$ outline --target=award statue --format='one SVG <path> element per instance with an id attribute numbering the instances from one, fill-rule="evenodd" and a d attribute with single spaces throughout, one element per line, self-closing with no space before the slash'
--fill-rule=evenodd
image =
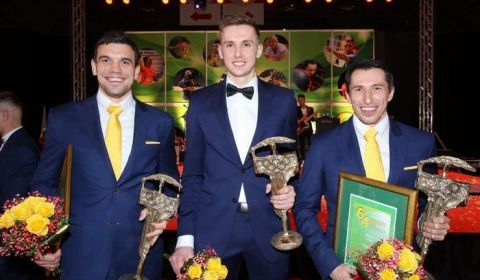
<path id="1" fill-rule="evenodd" d="M 145 235 L 151 231 L 151 223 L 160 223 L 167 220 L 176 214 L 179 203 L 179 193 L 178 193 L 176 197 L 169 197 L 162 193 L 163 186 L 165 182 L 177 187 L 180 193 L 182 188 L 181 184 L 171 177 L 163 174 L 155 174 L 143 178 L 139 201 L 141 205 L 145 206 L 148 212 L 145 219 L 139 247 L 139 253 L 140 259 L 137 268 L 136 275 L 128 274 L 120 277 L 119 280 L 147 280 L 149 279 L 141 274 L 146 257 L 150 249 L 151 245 L 148 238 Z M 144 184 L 148 181 L 155 181 L 159 182 L 159 190 L 157 191 L 146 188 Z"/>
<path id="2" fill-rule="evenodd" d="M 276 144 L 289 143 L 294 143 L 294 140 L 284 137 L 271 137 L 262 141 L 250 149 L 253 159 L 255 170 L 257 174 L 265 174 L 269 176 L 271 181 L 271 190 L 274 195 L 278 193 L 280 189 L 287 186 L 288 181 L 298 170 L 298 161 L 296 153 L 294 151 L 283 154 L 278 154 L 276 148 Z M 271 241 L 272 246 L 279 250 L 290 250 L 296 248 L 301 245 L 303 239 L 301 235 L 287 229 L 287 210 L 282 210 L 274 209 L 276 215 L 280 217 L 282 222 L 283 231 L 274 235 Z M 269 144 L 273 154 L 263 157 L 256 156 L 257 149 L 267 146 Z"/>
<path id="3" fill-rule="evenodd" d="M 446 178 L 446 173 L 450 165 L 452 165 L 457 168 L 462 168 L 474 172 L 474 168 L 464 161 L 457 158 L 446 156 L 440 156 L 431 158 L 418 162 L 418 172 L 415 187 L 419 190 L 423 192 L 428 196 L 427 205 L 419 220 L 419 231 L 416 240 L 421 249 L 421 257 L 423 262 L 428 251 L 428 248 L 432 241 L 431 239 L 427 238 L 423 235 L 423 225 L 424 221 L 430 221 L 434 217 L 440 216 L 444 215 L 446 210 L 457 207 L 462 202 L 467 200 L 469 193 L 469 184 L 459 182 Z M 443 175 L 435 175 L 424 172 L 422 167 L 426 164 L 436 164 L 443 167 Z"/>

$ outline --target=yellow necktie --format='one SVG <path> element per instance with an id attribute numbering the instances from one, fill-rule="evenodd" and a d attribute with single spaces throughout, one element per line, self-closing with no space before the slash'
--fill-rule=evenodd
<path id="1" fill-rule="evenodd" d="M 377 143 L 375 139 L 377 132 L 376 128 L 369 128 L 364 135 L 366 142 L 364 154 L 364 165 L 367 177 L 373 179 L 380 181 L 385 181 L 384 171 L 380 151 Z"/>
<path id="2" fill-rule="evenodd" d="M 118 180 L 121 174 L 122 160 L 122 136 L 121 125 L 118 116 L 122 113 L 123 109 L 118 105 L 109 105 L 107 110 L 110 115 L 108 122 L 107 127 L 105 138 L 105 142 L 114 173 L 117 180 Z"/>

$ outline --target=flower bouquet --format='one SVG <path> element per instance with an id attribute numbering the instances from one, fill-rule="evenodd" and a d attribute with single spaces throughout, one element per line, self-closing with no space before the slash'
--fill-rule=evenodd
<path id="1" fill-rule="evenodd" d="M 68 218 L 63 212 L 63 199 L 53 196 L 43 196 L 38 192 L 31 192 L 27 198 L 17 196 L 10 200 L 6 201 L 3 208 L 4 212 L 0 217 L 0 229 L 1 235 L 0 256 L 11 256 L 28 257 L 33 260 L 36 254 L 46 254 L 49 248 L 69 227 Z"/>
<path id="2" fill-rule="evenodd" d="M 397 239 L 386 239 L 378 242 L 369 247 L 367 251 L 359 254 L 355 258 L 355 265 L 360 275 L 355 279 L 378 280 L 423 280 L 428 279 L 427 274 L 420 262 L 421 260 L 420 255 L 414 252 L 411 246 Z"/>
<path id="3" fill-rule="evenodd" d="M 183 266 L 180 271 L 182 275 L 179 277 L 177 277 L 177 280 L 192 280 L 196 279 L 201 280 L 214 280 L 225 279 L 228 273 L 227 267 L 221 263 L 221 259 L 217 255 L 214 249 L 208 248 L 204 250 L 199 252 L 193 257 L 188 260 Z"/>

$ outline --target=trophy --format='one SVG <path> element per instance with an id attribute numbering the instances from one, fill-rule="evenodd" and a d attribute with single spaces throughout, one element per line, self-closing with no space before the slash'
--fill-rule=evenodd
<path id="1" fill-rule="evenodd" d="M 139 247 L 139 254 L 140 258 L 137 267 L 136 274 L 129 274 L 121 276 L 118 280 L 147 280 L 149 279 L 141 274 L 145 260 L 150 249 L 151 245 L 148 238 L 146 236 L 151 230 L 151 223 L 160 223 L 167 220 L 176 214 L 179 204 L 179 194 L 175 197 L 169 197 L 163 194 L 162 191 L 164 183 L 166 182 L 178 188 L 179 192 L 182 188 L 181 184 L 171 177 L 163 174 L 155 174 L 142 178 L 142 185 L 140 194 L 139 203 L 147 209 L 147 215 L 145 219 Z M 159 182 L 159 190 L 157 191 L 146 188 L 144 184 L 148 181 L 155 181 Z"/>
<path id="2" fill-rule="evenodd" d="M 457 168 L 462 168 L 474 172 L 474 168 L 464 161 L 457 158 L 446 156 L 439 156 L 420 161 L 417 164 L 418 172 L 415 187 L 419 190 L 423 192 L 428 196 L 427 205 L 419 220 L 419 231 L 416 240 L 421 249 L 421 257 L 423 262 L 428 251 L 428 247 L 432 243 L 432 239 L 426 238 L 423 234 L 423 225 L 424 221 L 430 221 L 434 217 L 444 215 L 446 210 L 457 207 L 461 203 L 467 200 L 469 193 L 469 184 L 459 182 L 446 178 L 447 169 L 452 165 Z M 424 172 L 422 167 L 426 164 L 431 164 L 435 163 L 439 166 L 443 166 L 443 175 L 435 175 Z"/>
<path id="3" fill-rule="evenodd" d="M 273 195 L 278 194 L 279 190 L 287 186 L 288 181 L 298 170 L 298 161 L 296 153 L 294 151 L 283 154 L 278 154 L 276 148 L 276 144 L 291 143 L 295 143 L 295 140 L 284 137 L 271 137 L 262 141 L 250 149 L 250 153 L 252 154 L 255 170 L 257 174 L 265 174 L 269 176 L 271 181 L 271 191 Z M 282 210 L 274 209 L 277 216 L 281 218 L 283 231 L 275 234 L 271 241 L 272 246 L 282 251 L 294 249 L 301 245 L 303 239 L 301 235 L 287 229 L 287 210 Z M 264 157 L 256 157 L 256 151 L 258 149 L 267 146 L 268 144 L 271 148 L 272 154 Z"/>

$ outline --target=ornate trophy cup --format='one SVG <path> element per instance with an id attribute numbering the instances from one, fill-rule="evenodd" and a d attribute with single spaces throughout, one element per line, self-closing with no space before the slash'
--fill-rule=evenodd
<path id="1" fill-rule="evenodd" d="M 271 181 L 271 190 L 274 195 L 278 193 L 280 189 L 287 186 L 288 181 L 298 170 L 298 160 L 295 152 L 289 152 L 281 155 L 277 153 L 276 144 L 289 143 L 295 143 L 295 140 L 284 137 L 271 137 L 262 141 L 250 149 L 253 159 L 255 170 L 257 174 L 265 174 L 269 176 Z M 301 235 L 287 229 L 287 210 L 282 210 L 274 209 L 276 215 L 280 217 L 282 222 L 283 231 L 274 235 L 271 241 L 272 246 L 281 251 L 294 249 L 301 245 L 303 239 Z M 272 154 L 264 157 L 256 157 L 256 150 L 269 145 L 271 148 Z"/>
<path id="2" fill-rule="evenodd" d="M 417 165 L 418 171 L 415 187 L 419 190 L 423 192 L 428 196 L 427 205 L 419 220 L 419 231 L 416 240 L 421 249 L 421 257 L 423 262 L 428 251 L 428 247 L 432 243 L 432 239 L 426 238 L 423 234 L 423 225 L 424 221 L 430 221 L 434 217 L 444 215 L 446 210 L 457 207 L 462 202 L 468 199 L 470 185 L 468 184 L 459 182 L 446 178 L 447 169 L 452 165 L 457 168 L 462 168 L 474 172 L 474 168 L 464 161 L 457 158 L 446 156 L 429 158 L 425 160 L 419 161 Z M 443 175 L 433 175 L 423 171 L 423 165 L 435 163 L 439 166 L 443 166 Z"/>
<path id="3" fill-rule="evenodd" d="M 144 263 L 151 246 L 149 240 L 145 235 L 151 231 L 151 223 L 160 223 L 167 220 L 176 214 L 179 204 L 179 194 L 175 197 L 169 197 L 162 193 L 164 183 L 166 182 L 178 188 L 179 192 L 182 188 L 181 184 L 171 177 L 163 174 L 155 174 L 143 178 L 140 196 L 139 203 L 144 206 L 148 211 L 147 215 L 145 219 L 139 247 L 139 253 L 140 259 L 137 268 L 136 274 L 129 274 L 121 276 L 118 280 L 148 280 L 148 278 L 141 275 Z M 159 182 L 159 189 L 158 191 L 147 189 L 144 184 L 148 181 L 155 181 Z"/>

